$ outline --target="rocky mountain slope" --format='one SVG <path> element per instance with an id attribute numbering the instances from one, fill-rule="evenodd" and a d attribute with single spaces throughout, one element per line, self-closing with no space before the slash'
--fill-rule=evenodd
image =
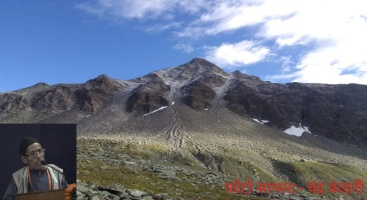
<path id="1" fill-rule="evenodd" d="M 85 184 L 94 186 L 118 183 L 128 188 L 148 191 L 152 199 L 163 192 L 170 197 L 189 199 L 221 199 L 231 197 L 225 189 L 225 182 L 229 182 L 238 178 L 242 180 L 248 178 L 255 182 L 292 182 L 305 190 L 300 194 L 306 197 L 314 196 L 353 199 L 361 197 L 367 198 L 367 194 L 352 193 L 348 194 L 335 193 L 315 194 L 305 191 L 309 182 L 316 180 L 326 184 L 335 180 L 346 182 L 355 182 L 357 178 L 367 181 L 367 98 L 367 86 L 354 84 L 340 85 L 292 83 L 286 84 L 275 84 L 238 72 L 228 73 L 211 63 L 203 59 L 196 58 L 185 64 L 172 68 L 163 69 L 132 80 L 119 80 L 103 75 L 82 84 L 66 84 L 50 85 L 39 83 L 30 87 L 7 93 L 0 93 L 0 123 L 78 123 L 78 180 L 97 182 Z M 149 181 L 176 188 L 175 191 L 167 191 L 153 184 L 145 184 Z M 301 138 L 288 134 L 295 130 L 303 132 Z M 156 171 L 169 169 L 168 177 Z M 107 177 L 102 170 L 110 170 L 111 174 Z M 207 178 L 212 173 L 216 173 L 215 177 Z M 119 192 L 131 191 L 119 188 Z M 292 199 L 306 199 L 299 196 Z M 204 190 L 203 196 L 197 194 Z M 93 195 L 89 192 L 84 197 Z M 95 169 L 100 169 L 95 175 Z"/>
<path id="2" fill-rule="evenodd" d="M 215 117 L 215 112 L 219 109 L 226 109 L 236 113 L 238 118 L 266 120 L 266 125 L 284 131 L 292 126 L 299 127 L 307 127 L 312 134 L 326 137 L 342 143 L 354 146 L 367 146 L 367 92 L 367 86 L 354 84 L 343 85 L 309 84 L 298 83 L 278 84 L 263 81 L 256 77 L 247 75 L 237 71 L 228 74 L 213 64 L 203 59 L 194 59 L 188 63 L 172 68 L 165 69 L 151 73 L 145 76 L 128 81 L 118 80 L 102 75 L 83 84 L 68 84 L 48 85 L 44 83 L 39 83 L 33 86 L 12 92 L 0 94 L 0 122 L 68 122 L 80 124 L 80 134 L 103 133 L 115 133 L 127 131 L 149 131 L 155 129 L 160 129 L 168 123 L 173 123 L 168 119 L 155 124 L 135 127 L 135 121 L 143 120 L 144 116 L 158 109 L 165 109 L 163 118 L 184 118 L 181 114 L 176 112 L 174 103 L 182 104 L 188 109 L 193 110 L 197 113 L 206 112 Z"/>

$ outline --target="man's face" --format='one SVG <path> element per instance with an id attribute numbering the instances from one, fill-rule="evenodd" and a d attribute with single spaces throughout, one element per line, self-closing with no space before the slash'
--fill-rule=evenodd
<path id="1" fill-rule="evenodd" d="M 42 148 L 40 144 L 38 143 L 34 143 L 27 148 L 26 152 L 26 156 L 21 156 L 22 161 L 31 169 L 34 170 L 40 170 L 44 169 L 44 167 L 41 163 L 42 160 L 44 160 L 45 156 L 42 150 Z M 40 152 L 42 153 L 39 153 Z"/>

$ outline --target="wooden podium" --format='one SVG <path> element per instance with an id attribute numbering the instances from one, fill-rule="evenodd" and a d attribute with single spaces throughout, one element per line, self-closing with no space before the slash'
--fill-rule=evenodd
<path id="1" fill-rule="evenodd" d="M 65 198 L 64 193 L 65 189 L 61 189 L 59 190 L 52 190 L 40 192 L 31 193 L 27 193 L 16 195 L 16 200 L 64 200 Z"/>

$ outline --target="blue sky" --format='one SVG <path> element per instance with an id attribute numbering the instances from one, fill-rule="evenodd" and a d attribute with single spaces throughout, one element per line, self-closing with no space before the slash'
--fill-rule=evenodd
<path id="1" fill-rule="evenodd" d="M 337 1 L 325 0 L 163 0 L 79 0 L 75 1 L 59 0 L 20 1 L 14 0 L 1 0 L 0 8 L 0 92 L 6 92 L 30 86 L 40 82 L 51 84 L 66 83 L 83 83 L 102 74 L 118 79 L 127 80 L 145 75 L 154 71 L 183 64 L 197 57 L 204 58 L 229 72 L 237 70 L 273 82 L 302 82 L 338 84 L 343 83 L 354 83 L 367 84 L 367 13 L 363 0 L 341 0 Z"/>

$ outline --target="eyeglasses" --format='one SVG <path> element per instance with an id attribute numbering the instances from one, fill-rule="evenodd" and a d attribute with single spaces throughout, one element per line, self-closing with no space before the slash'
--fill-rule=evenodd
<path id="1" fill-rule="evenodd" d="M 37 155 L 37 153 L 42 154 L 44 154 L 46 150 L 47 149 L 38 149 L 38 150 L 30 152 L 27 156 L 27 154 L 24 156 L 36 157 Z"/>

